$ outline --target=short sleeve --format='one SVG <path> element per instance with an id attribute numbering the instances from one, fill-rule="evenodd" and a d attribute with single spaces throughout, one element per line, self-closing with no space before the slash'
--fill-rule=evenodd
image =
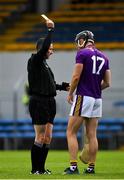
<path id="1" fill-rule="evenodd" d="M 85 59 L 85 57 L 82 51 L 78 51 L 76 57 L 76 63 L 78 63 L 83 64 Z"/>
<path id="2" fill-rule="evenodd" d="M 107 58 L 106 63 L 106 68 L 107 70 L 110 69 L 109 66 L 109 60 Z"/>

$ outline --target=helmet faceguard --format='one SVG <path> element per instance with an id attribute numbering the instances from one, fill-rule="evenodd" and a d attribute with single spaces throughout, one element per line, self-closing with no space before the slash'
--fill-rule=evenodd
<path id="1" fill-rule="evenodd" d="M 87 30 L 83 31 L 77 34 L 75 40 L 75 41 L 78 45 L 80 47 L 85 47 L 88 41 L 89 42 L 90 42 L 94 44 L 94 34 L 90 31 Z M 80 38 L 81 39 L 85 40 L 84 41 L 81 45 L 79 42 Z"/>

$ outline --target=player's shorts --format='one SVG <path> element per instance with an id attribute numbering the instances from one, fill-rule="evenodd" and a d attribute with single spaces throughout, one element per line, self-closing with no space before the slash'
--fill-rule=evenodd
<path id="1" fill-rule="evenodd" d="M 92 97 L 87 96 L 75 95 L 74 98 L 70 113 L 70 116 L 79 116 L 91 118 L 94 117 L 98 117 L 98 118 L 102 116 L 102 100 L 101 98 L 97 99 L 96 99 Z"/>
<path id="2" fill-rule="evenodd" d="M 29 109 L 30 115 L 32 119 L 32 124 L 37 125 L 43 125 L 47 123 L 49 123 L 53 124 L 54 118 L 56 114 L 56 102 L 54 97 L 43 97 L 45 96 L 41 97 L 33 96 L 30 98 L 29 105 Z"/>

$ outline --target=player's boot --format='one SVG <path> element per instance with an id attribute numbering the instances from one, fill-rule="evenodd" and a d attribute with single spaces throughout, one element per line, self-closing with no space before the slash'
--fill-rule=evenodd
<path id="1" fill-rule="evenodd" d="M 89 168 L 85 169 L 84 168 L 84 173 L 87 174 L 95 174 L 95 172 L 94 168 L 87 167 Z"/>
<path id="2" fill-rule="evenodd" d="M 88 164 L 89 158 L 89 144 L 85 144 L 84 147 L 81 152 L 79 156 L 79 158 L 84 164 Z"/>
<path id="3" fill-rule="evenodd" d="M 79 174 L 78 167 L 77 169 L 77 166 L 75 170 L 71 170 L 69 166 L 68 168 L 65 169 L 63 175 L 70 174 Z"/>

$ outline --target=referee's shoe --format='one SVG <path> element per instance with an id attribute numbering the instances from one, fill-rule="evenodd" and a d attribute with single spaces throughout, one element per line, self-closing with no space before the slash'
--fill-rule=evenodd
<path id="1" fill-rule="evenodd" d="M 38 175 L 45 174 L 49 175 L 53 173 L 51 171 L 47 169 L 48 170 L 40 171 L 31 171 L 30 174 L 34 174 Z"/>

